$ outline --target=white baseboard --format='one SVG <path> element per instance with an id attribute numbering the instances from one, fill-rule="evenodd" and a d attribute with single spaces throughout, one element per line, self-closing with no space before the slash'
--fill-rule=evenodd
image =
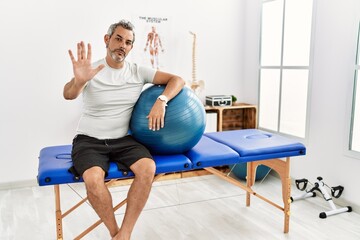
<path id="1" fill-rule="evenodd" d="M 4 183 L 0 183 L 0 190 L 6 190 L 20 188 L 33 187 L 38 186 L 37 181 L 35 180 L 25 180 L 23 181 L 10 182 Z"/>
<path id="2" fill-rule="evenodd" d="M 340 197 L 339 199 L 333 198 L 333 202 L 337 205 L 343 207 L 351 206 L 349 207 L 351 207 L 353 212 L 360 213 L 360 205 L 358 203 L 350 202 L 344 199 L 343 199 Z"/>

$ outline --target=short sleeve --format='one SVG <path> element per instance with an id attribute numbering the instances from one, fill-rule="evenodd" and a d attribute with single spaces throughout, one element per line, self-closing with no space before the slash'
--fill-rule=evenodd
<path id="1" fill-rule="evenodd" d="M 152 83 L 153 81 L 157 70 L 150 67 L 142 66 L 138 66 L 138 73 L 140 78 L 144 80 L 144 83 Z"/>

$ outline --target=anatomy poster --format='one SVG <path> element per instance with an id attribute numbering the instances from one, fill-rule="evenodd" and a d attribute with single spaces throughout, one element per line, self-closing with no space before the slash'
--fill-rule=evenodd
<path id="1" fill-rule="evenodd" d="M 169 62 L 169 56 L 171 52 L 171 26 L 170 21 L 168 17 L 161 17 L 147 16 L 136 16 L 133 20 L 135 27 L 135 41 L 134 45 L 133 54 L 134 62 L 144 65 L 149 66 L 156 69 L 163 70 L 168 68 Z"/>

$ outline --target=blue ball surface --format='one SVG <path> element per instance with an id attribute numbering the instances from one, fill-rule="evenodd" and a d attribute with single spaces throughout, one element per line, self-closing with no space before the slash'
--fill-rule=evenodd
<path id="1" fill-rule="evenodd" d="M 228 166 L 232 169 L 232 172 L 237 178 L 238 178 L 242 180 L 246 180 L 247 174 L 247 164 L 245 163 L 239 163 L 237 164 Z M 256 170 L 255 181 L 261 180 L 265 178 L 271 170 L 270 168 L 264 165 L 259 165 Z"/>
<path id="2" fill-rule="evenodd" d="M 157 131 L 150 130 L 148 126 L 148 120 L 147 116 L 158 97 L 164 90 L 165 86 L 159 85 L 154 85 L 144 90 L 141 94 L 134 108 L 130 122 L 130 127 L 131 133 L 135 139 L 147 147 L 153 154 L 176 154 L 185 152 L 189 150 L 198 143 L 204 132 L 206 123 L 206 113 L 203 105 L 194 92 L 189 87 L 184 87 L 172 100 L 168 102 L 168 106 L 166 107 L 164 128 Z"/>

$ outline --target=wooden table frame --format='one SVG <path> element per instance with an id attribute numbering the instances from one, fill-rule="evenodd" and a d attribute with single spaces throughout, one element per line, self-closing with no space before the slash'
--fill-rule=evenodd
<path id="1" fill-rule="evenodd" d="M 250 197 L 252 194 L 284 212 L 284 225 L 283 232 L 288 234 L 289 230 L 290 212 L 291 181 L 289 173 L 290 169 L 290 156 L 285 159 L 275 159 L 247 162 L 247 176 L 246 185 L 229 176 L 229 175 L 213 167 L 203 168 L 208 172 L 217 176 L 241 188 L 246 191 L 246 206 L 250 206 Z M 279 174 L 282 186 L 282 193 L 283 207 L 277 204 L 257 193 L 252 188 L 255 182 L 256 169 L 259 165 L 263 165 L 267 166 Z M 61 208 L 60 189 L 60 185 L 54 185 L 56 214 L 56 232 L 57 236 L 56 239 L 61 240 L 63 239 L 63 229 L 62 222 L 64 218 L 88 200 L 87 197 L 81 200 L 68 210 L 63 213 Z M 76 237 L 73 239 L 80 239 L 97 227 L 103 221 L 99 220 L 86 229 Z M 116 185 L 116 181 L 124 181 L 128 179 L 113 179 L 106 183 L 108 187 Z M 114 207 L 114 212 L 126 204 L 127 200 L 126 198 Z M 165 176 L 165 174 L 160 174 L 155 176 L 154 182 L 156 181 Z"/>

